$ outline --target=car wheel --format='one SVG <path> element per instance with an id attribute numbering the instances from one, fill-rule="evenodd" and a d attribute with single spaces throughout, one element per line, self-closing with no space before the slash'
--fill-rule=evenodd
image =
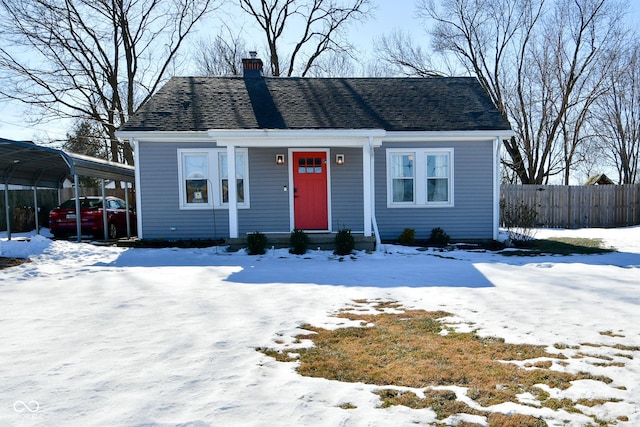
<path id="1" fill-rule="evenodd" d="M 108 227 L 108 235 L 110 239 L 116 239 L 118 234 L 116 224 L 114 223 L 110 223 Z"/>

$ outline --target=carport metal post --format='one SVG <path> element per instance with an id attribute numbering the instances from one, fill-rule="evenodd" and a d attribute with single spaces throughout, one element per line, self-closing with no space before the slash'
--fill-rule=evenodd
<path id="1" fill-rule="evenodd" d="M 37 234 L 39 234 L 39 217 L 38 212 L 39 214 L 37 191 L 37 186 L 35 183 L 33 187 L 34 207 L 35 225 Z"/>
<path id="2" fill-rule="evenodd" d="M 8 185 L 8 180 L 5 180 L 5 193 L 4 191 L 5 199 L 5 207 L 6 223 L 8 238 L 8 240 L 11 240 L 11 233 L 10 218 L 9 197 L 8 192 L 9 188 Z"/>
<path id="3" fill-rule="evenodd" d="M 127 238 L 131 237 L 130 216 L 129 197 L 128 193 L 129 188 L 129 184 L 128 182 L 124 182 L 125 186 L 125 196 L 126 218 Z"/>
<path id="4" fill-rule="evenodd" d="M 80 209 L 79 186 L 79 178 L 77 174 L 74 174 L 74 188 L 75 202 L 76 220 L 77 238 L 77 242 L 81 242 L 81 213 Z"/>
<path id="5" fill-rule="evenodd" d="M 103 215 L 103 232 L 104 240 L 108 240 L 109 236 L 108 237 L 107 220 L 107 204 L 105 192 L 105 179 L 101 177 L 101 184 Z"/>

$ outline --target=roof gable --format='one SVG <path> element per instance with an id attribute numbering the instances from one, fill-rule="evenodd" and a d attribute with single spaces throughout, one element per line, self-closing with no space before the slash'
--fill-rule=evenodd
<path id="1" fill-rule="evenodd" d="M 428 131 L 507 130 L 511 127 L 498 111 L 475 78 L 246 78 L 202 77 L 174 77 L 162 88 L 121 127 L 120 131 L 204 131 L 215 129 L 381 129 L 388 131 Z"/>

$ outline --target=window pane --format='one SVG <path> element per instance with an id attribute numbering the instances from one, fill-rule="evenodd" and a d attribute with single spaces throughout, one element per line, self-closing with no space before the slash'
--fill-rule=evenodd
<path id="1" fill-rule="evenodd" d="M 393 190 L 393 202 L 413 202 L 413 179 L 394 179 L 392 182 Z"/>
<path id="2" fill-rule="evenodd" d="M 184 174 L 185 178 L 190 179 L 205 179 L 208 177 L 207 168 L 207 158 L 206 154 L 187 154 L 183 156 L 184 160 Z"/>
<path id="3" fill-rule="evenodd" d="M 427 201 L 432 202 L 445 202 L 449 201 L 448 190 L 448 179 L 427 179 Z"/>
<path id="4" fill-rule="evenodd" d="M 188 203 L 208 203 L 208 186 L 207 182 L 208 174 L 208 169 L 207 165 L 208 161 L 207 155 L 203 153 L 196 154 L 183 154 L 183 175 L 185 179 L 186 201 Z"/>
<path id="5" fill-rule="evenodd" d="M 427 155 L 427 176 L 430 178 L 449 178 L 449 156 L 445 154 L 441 155 Z"/>
<path id="6" fill-rule="evenodd" d="M 244 153 L 236 153 L 236 178 L 244 178 L 245 169 L 244 165 L 245 165 Z M 227 155 L 226 153 L 220 153 L 220 176 L 224 179 L 228 178 L 228 174 Z"/>
<path id="7" fill-rule="evenodd" d="M 244 153 L 236 153 L 236 167 L 237 189 L 237 203 L 244 203 L 244 186 L 245 164 L 245 157 Z M 220 153 L 220 175 L 221 181 L 222 203 L 229 203 L 229 195 L 228 191 L 229 187 L 228 176 L 227 153 Z"/>
<path id="8" fill-rule="evenodd" d="M 409 177 L 412 178 L 414 173 L 413 166 L 414 156 L 410 154 L 404 154 L 400 155 L 391 155 L 391 165 L 392 177 L 395 178 Z"/>
<path id="9" fill-rule="evenodd" d="M 187 203 L 208 203 L 208 187 L 206 179 L 186 179 L 186 185 Z"/>
<path id="10" fill-rule="evenodd" d="M 237 179 L 237 203 L 244 203 L 244 179 Z M 228 183 L 228 179 L 222 179 L 222 203 L 228 203 L 229 201 Z"/>

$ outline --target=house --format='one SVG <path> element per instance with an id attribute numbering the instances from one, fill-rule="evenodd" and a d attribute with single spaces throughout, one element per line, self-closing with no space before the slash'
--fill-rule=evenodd
<path id="1" fill-rule="evenodd" d="M 599 174 L 591 176 L 587 179 L 583 185 L 585 186 L 602 185 L 613 185 L 614 183 L 607 175 L 603 174 Z"/>
<path id="2" fill-rule="evenodd" d="M 502 140 L 513 136 L 508 123 L 475 78 L 264 78 L 261 60 L 255 57 L 243 60 L 244 77 L 174 77 L 119 129 L 117 136 L 131 142 L 135 152 L 139 236 L 143 239 L 187 239 L 242 238 L 248 233 L 290 233 L 293 229 L 330 233 L 346 228 L 366 238 L 396 239 L 406 227 L 416 229 L 416 238 L 427 239 L 434 227 L 440 227 L 455 240 L 488 240 L 497 238 L 499 214 L 499 152 Z"/>

